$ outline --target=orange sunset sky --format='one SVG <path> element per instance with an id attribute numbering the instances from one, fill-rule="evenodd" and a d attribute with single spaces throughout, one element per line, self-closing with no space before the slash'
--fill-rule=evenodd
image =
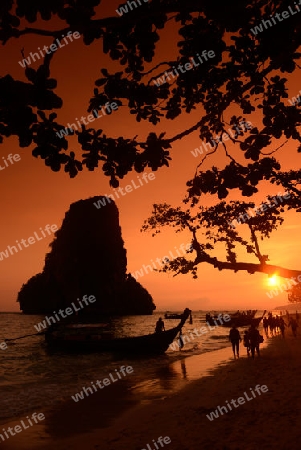
<path id="1" fill-rule="evenodd" d="M 21 155 L 21 160 L 0 171 L 2 224 L 0 238 L 0 252 L 15 244 L 15 240 L 26 239 L 48 224 L 60 227 L 65 214 L 72 202 L 96 195 L 110 194 L 109 178 L 105 177 L 100 167 L 92 173 L 85 170 L 72 180 L 63 172 L 54 173 L 42 161 L 31 156 L 32 147 L 20 149 L 16 138 L 8 138 L 1 146 L 0 164 L 9 153 Z M 183 233 L 176 234 L 166 227 L 158 236 L 152 238 L 150 233 L 141 233 L 140 229 L 144 220 L 150 215 L 153 203 L 168 203 L 177 207 L 186 194 L 186 181 L 192 177 L 199 159 L 192 156 L 191 151 L 201 144 L 198 131 L 186 138 L 173 144 L 171 151 L 172 160 L 169 168 L 164 167 L 155 172 L 155 179 L 116 201 L 119 211 L 120 224 L 127 254 L 128 272 L 134 272 L 157 258 L 162 258 L 177 247 L 190 241 L 190 235 Z M 158 309 L 181 309 L 187 306 L 193 309 L 240 309 L 249 308 L 268 309 L 287 303 L 287 295 L 283 293 L 270 300 L 266 294 L 270 289 L 267 275 L 261 274 L 250 275 L 245 273 L 220 272 L 208 265 L 203 264 L 198 267 L 198 279 L 194 280 L 190 274 L 174 277 L 170 275 L 154 272 L 137 279 L 151 294 Z M 57 111 L 59 122 L 65 124 L 73 122 L 76 117 L 87 116 L 89 98 L 93 95 L 94 81 L 100 77 L 100 68 L 121 69 L 102 52 L 102 40 L 95 41 L 91 46 L 85 46 L 81 38 L 56 52 L 51 65 L 51 76 L 58 80 L 57 94 L 63 98 L 64 104 L 62 109 Z M 0 311 L 18 311 L 17 294 L 23 283 L 43 269 L 45 255 L 53 236 L 50 236 L 0 262 Z M 146 122 L 137 123 L 129 113 L 127 106 L 122 106 L 110 116 L 102 117 L 91 126 L 102 128 L 107 136 L 128 138 L 138 135 L 141 140 L 151 131 L 160 132 L 165 130 L 167 138 L 173 136 L 195 122 L 203 111 L 199 110 L 189 115 L 183 113 L 178 119 L 171 121 L 164 120 L 156 127 Z M 270 263 L 293 269 L 301 269 L 299 260 L 300 248 L 300 219 L 298 215 L 290 212 L 281 228 L 262 244 L 262 252 L 270 256 Z M 10 73 L 16 78 L 25 81 L 24 71 L 18 63 L 21 58 L 21 48 L 24 47 L 25 56 L 41 47 L 52 44 L 52 38 L 37 36 L 26 36 L 19 40 L 10 40 L 1 50 L 0 77 Z M 297 142 L 293 141 L 283 147 L 279 156 L 283 169 L 300 167 L 301 155 L 296 152 Z M 160 55 L 176 53 L 176 31 L 168 25 L 157 45 Z M 106 1 L 98 10 L 98 16 L 118 16 L 115 10 L 119 1 Z M 270 193 L 276 194 L 284 191 L 262 184 L 254 200 L 257 205 Z M 203 167 L 222 166 L 226 161 L 222 149 Z M 296 73 L 290 83 L 289 98 L 296 95 L 301 87 Z M 63 28 L 58 21 L 38 24 L 40 28 L 58 29 Z M 119 183 L 122 188 L 137 178 L 138 174 L 132 172 Z M 218 199 L 203 196 L 200 204 L 211 205 Z M 254 257 L 241 253 L 239 260 L 258 262 Z M 73 136 L 69 141 L 69 149 L 80 150 Z M 255 126 L 259 116 L 255 114 L 245 117 Z M 220 249 L 217 254 L 219 258 L 225 260 L 225 252 Z M 231 195 L 231 199 L 239 199 L 237 191 Z M 229 147 L 235 155 L 237 150 L 230 143 Z M 37 68 L 40 62 L 36 62 L 30 67 Z M 157 56 L 153 64 L 157 64 Z"/>

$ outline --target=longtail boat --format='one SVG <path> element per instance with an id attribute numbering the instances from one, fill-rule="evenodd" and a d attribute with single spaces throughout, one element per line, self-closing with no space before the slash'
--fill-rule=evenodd
<path id="1" fill-rule="evenodd" d="M 258 327 L 260 323 L 266 312 L 265 310 L 261 317 L 254 318 L 258 310 L 253 310 L 246 313 L 242 313 L 238 312 L 233 314 L 229 314 L 231 318 L 231 320 L 227 322 L 225 321 L 220 322 L 217 318 L 219 316 L 211 316 L 210 314 L 206 314 L 206 321 L 209 325 L 214 326 L 219 325 L 217 326 L 232 327 L 234 323 L 238 327 L 249 326 L 253 323 L 255 327 Z"/>
<path id="2" fill-rule="evenodd" d="M 107 351 L 126 353 L 149 354 L 163 354 L 179 333 L 184 325 L 191 312 L 187 307 L 183 313 L 180 323 L 175 327 L 169 330 L 142 336 L 122 338 L 113 338 L 111 334 L 103 331 L 103 329 L 96 324 L 76 324 L 72 323 L 66 324 L 55 324 L 50 326 L 45 333 L 45 342 L 52 348 L 65 351 L 98 351 L 102 352 Z"/>
<path id="3" fill-rule="evenodd" d="M 182 314 L 166 313 L 165 312 L 165 316 L 164 314 L 165 319 L 180 319 L 182 318 Z"/>

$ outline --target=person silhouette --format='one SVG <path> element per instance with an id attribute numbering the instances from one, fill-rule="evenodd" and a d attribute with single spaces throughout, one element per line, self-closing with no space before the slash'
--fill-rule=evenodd
<path id="1" fill-rule="evenodd" d="M 258 330 L 255 326 L 254 323 L 252 323 L 249 329 L 249 338 L 251 354 L 253 359 L 254 359 L 255 355 L 255 349 L 256 351 L 258 356 L 260 356 L 259 345 L 261 340 L 260 338 L 260 334 Z"/>
<path id="2" fill-rule="evenodd" d="M 289 325 L 290 327 L 291 325 L 292 332 L 294 337 L 297 337 L 297 331 L 298 325 L 296 320 L 292 318 L 291 319 Z"/>
<path id="3" fill-rule="evenodd" d="M 250 356 L 250 349 L 249 332 L 247 331 L 245 331 L 243 338 L 244 346 L 246 347 L 247 351 L 247 355 Z"/>
<path id="4" fill-rule="evenodd" d="M 163 332 L 161 331 L 165 331 L 164 321 L 163 321 L 161 317 L 160 317 L 156 324 L 155 332 L 158 333 Z"/>
<path id="5" fill-rule="evenodd" d="M 239 357 L 239 342 L 243 341 L 242 340 L 239 332 L 236 327 L 235 322 L 232 326 L 232 327 L 229 334 L 229 341 L 231 342 L 232 346 L 233 353 L 235 359 L 235 349 L 236 351 L 237 357 Z"/>
<path id="6" fill-rule="evenodd" d="M 279 322 L 279 326 L 281 333 L 282 337 L 285 338 L 285 327 L 287 326 L 284 321 L 282 317 L 280 317 Z"/>

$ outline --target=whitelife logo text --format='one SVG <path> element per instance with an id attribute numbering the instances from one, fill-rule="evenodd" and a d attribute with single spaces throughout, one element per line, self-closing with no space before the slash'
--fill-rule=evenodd
<path id="1" fill-rule="evenodd" d="M 40 60 L 42 56 L 42 58 L 44 58 L 46 54 L 50 54 L 58 50 L 58 48 L 62 48 L 69 44 L 69 42 L 65 39 L 69 38 L 70 42 L 72 42 L 74 37 L 74 39 L 79 39 L 81 35 L 78 31 L 72 32 L 70 30 L 65 38 L 63 34 L 62 37 L 65 42 L 65 46 L 64 44 L 63 46 L 58 38 L 55 42 L 58 44 L 51 44 L 49 48 L 45 44 L 42 51 L 39 46 L 38 49 L 39 53 L 34 53 L 30 52 L 29 56 L 21 61 L 18 62 L 21 66 L 23 68 L 30 65 L 31 63 L 36 61 L 36 58 Z M 44 49 L 44 54 L 43 52 Z"/>
<path id="2" fill-rule="evenodd" d="M 205 327 L 200 327 L 198 332 L 196 327 L 192 332 L 189 333 L 190 338 L 189 339 L 188 334 L 182 335 L 177 339 L 177 341 L 170 344 L 169 348 L 174 351 L 178 350 L 183 347 L 183 345 L 190 341 L 195 339 L 195 337 L 192 333 L 194 332 L 198 338 L 204 334 L 208 333 L 208 331 L 211 331 L 223 324 L 223 320 L 224 322 L 228 322 L 231 320 L 231 316 L 227 314 L 221 315 L 223 314 L 219 314 L 217 318 L 213 320 L 215 324 L 216 325 L 212 327 L 208 322 L 209 321 L 206 322 L 207 328 Z M 216 321 L 217 319 L 220 323 L 219 325 Z"/>
<path id="3" fill-rule="evenodd" d="M 68 123 L 66 127 L 55 134 L 61 139 L 69 134 L 73 135 L 73 130 L 77 131 L 82 128 L 82 125 L 89 125 L 89 123 L 93 122 L 97 119 L 102 118 L 103 116 L 112 114 L 113 111 L 118 110 L 118 106 L 116 102 L 111 103 L 107 102 L 104 106 L 99 105 L 100 111 L 101 109 L 102 114 L 99 114 L 97 110 L 95 109 L 91 112 L 94 113 L 87 116 L 81 116 L 80 120 L 76 116 L 75 121 L 77 122 L 77 126 L 75 123 Z M 82 122 L 81 125 L 80 121 Z"/>
<path id="4" fill-rule="evenodd" d="M 227 413 L 233 409 L 230 405 L 229 403 L 230 403 L 236 408 L 246 403 L 246 399 L 248 401 L 250 401 L 257 397 L 256 396 L 256 395 L 252 389 L 251 387 L 250 390 L 252 395 L 250 398 L 247 393 L 248 392 L 244 392 L 244 397 L 240 397 L 236 400 L 232 399 L 230 402 L 226 401 L 226 406 L 219 406 L 218 405 L 217 410 L 211 412 L 210 415 L 206 415 L 207 418 L 211 421 L 212 421 L 225 413 Z M 268 391 L 268 387 L 265 385 L 260 386 L 258 383 L 254 389 L 260 397 L 262 391 L 262 393 L 266 393 Z M 238 405 L 236 403 L 237 401 Z"/>
<path id="5" fill-rule="evenodd" d="M 47 231 L 48 235 L 51 235 L 51 231 L 53 234 L 58 229 L 57 225 L 54 224 L 50 226 L 49 224 L 45 226 L 44 230 L 40 227 L 40 232 L 41 230 L 42 237 L 39 237 L 38 233 L 34 231 L 34 237 L 32 236 L 28 238 L 26 243 L 26 239 L 21 239 L 21 243 L 17 239 L 16 241 L 17 247 L 18 245 L 19 251 L 15 245 L 11 246 L 7 246 L 7 249 L 1 252 L 0 253 L 0 262 L 1 260 L 2 262 L 3 258 L 8 258 L 9 256 L 14 254 L 13 251 L 17 253 L 24 248 L 28 248 L 29 246 L 33 244 L 37 241 L 41 240 L 48 236 L 43 232 Z"/>
<path id="6" fill-rule="evenodd" d="M 98 201 L 93 203 L 96 208 L 99 209 L 103 206 L 104 206 L 108 203 L 111 203 L 110 197 L 114 202 L 115 200 L 115 195 L 118 199 L 120 198 L 119 193 L 123 196 L 133 191 L 133 189 L 139 189 L 142 185 L 143 187 L 143 181 L 139 178 L 141 177 L 137 176 L 139 183 L 138 185 L 135 184 L 135 180 L 131 180 L 131 184 L 127 185 L 124 188 L 120 187 L 117 189 L 113 189 L 114 193 L 112 194 L 105 194 L 104 198 L 99 200 Z M 142 178 L 145 182 L 145 184 L 148 184 L 148 180 L 151 181 L 155 179 L 155 174 L 151 172 L 149 173 L 143 173 Z M 119 194 L 117 192 L 118 190 Z"/>
<path id="7" fill-rule="evenodd" d="M 9 427 L 5 430 L 3 427 L 3 434 L 1 432 L 0 437 L 3 441 L 5 441 L 4 434 L 7 440 L 11 437 L 10 436 L 14 436 L 18 433 L 19 433 L 29 428 L 29 425 L 32 426 L 34 425 L 31 420 L 32 419 L 35 423 L 36 424 L 38 424 L 38 421 L 41 421 L 45 419 L 45 417 L 43 413 L 36 414 L 38 413 L 34 412 L 31 417 L 31 419 L 27 415 L 27 424 L 22 420 L 20 421 L 21 425 L 16 425 L 13 427 Z M 10 433 L 9 437 L 8 433 Z"/>
<path id="8" fill-rule="evenodd" d="M 70 306 L 65 309 L 65 311 L 64 312 L 61 308 L 56 314 L 56 311 L 53 311 L 55 318 L 52 316 L 46 316 L 44 321 L 40 322 L 36 325 L 34 325 L 35 329 L 39 332 L 47 327 L 47 323 L 50 327 L 51 323 L 55 324 L 56 322 L 61 320 L 58 314 L 60 314 L 62 318 L 67 318 L 65 317 L 72 315 L 75 311 L 76 313 L 82 309 L 86 306 L 89 306 L 89 303 L 95 303 L 96 299 L 96 297 L 92 295 L 88 296 L 84 295 L 82 299 L 82 301 L 78 299 L 77 299 L 79 303 L 80 307 L 81 308 L 77 308 L 75 304 L 72 302 Z M 82 302 L 86 304 L 84 306 Z"/>
<path id="9" fill-rule="evenodd" d="M 116 368 L 115 370 L 117 377 L 115 379 L 111 372 L 109 375 L 109 379 L 108 377 L 103 379 L 102 381 L 98 380 L 95 382 L 99 389 L 103 389 L 105 386 L 109 386 L 111 383 L 111 381 L 115 382 L 121 379 L 122 379 L 122 377 L 120 373 L 121 372 L 124 377 L 128 374 L 130 374 L 134 371 L 132 366 L 121 366 L 119 370 L 119 372 Z M 85 387 L 81 388 L 84 390 L 70 397 L 76 402 L 80 400 L 85 398 L 85 395 L 88 396 L 93 393 L 98 391 L 97 387 L 95 386 L 94 382 L 91 382 L 93 389 L 89 386 L 90 387 Z"/>
<path id="10" fill-rule="evenodd" d="M 203 64 L 203 60 L 199 54 L 196 55 L 196 56 L 199 62 L 198 64 L 195 60 L 195 57 L 190 58 L 190 62 L 185 63 L 184 65 L 180 64 L 179 64 L 176 69 L 173 65 L 173 70 L 169 72 L 165 71 L 163 76 L 159 77 L 155 80 L 153 80 L 154 84 L 158 87 L 163 84 L 170 80 L 170 76 L 174 77 L 175 78 L 180 75 L 178 71 L 179 71 L 183 74 L 187 71 L 191 70 L 192 68 L 197 67 L 201 64 Z M 204 61 L 208 61 L 208 57 L 210 58 L 214 58 L 215 54 L 213 50 L 211 50 L 207 52 L 207 50 L 203 50 L 202 52 L 202 56 L 204 60 Z"/>
<path id="11" fill-rule="evenodd" d="M 21 158 L 19 154 L 13 154 L 15 155 L 10 154 L 5 158 L 6 157 L 2 157 L 4 165 L 4 167 L 3 168 L 1 164 L 0 167 L 0 171 L 5 170 L 5 168 L 9 167 L 9 166 L 14 164 L 14 162 L 17 162 L 21 160 Z M 9 164 L 8 162 L 9 160 Z"/>
<path id="12" fill-rule="evenodd" d="M 203 150 L 202 146 L 203 146 L 205 151 L 207 152 L 216 148 L 216 146 L 220 143 L 224 143 L 222 142 L 227 141 L 230 139 L 229 135 L 230 137 L 231 135 L 232 139 L 237 139 L 236 133 L 238 135 L 243 135 L 247 130 L 251 130 L 253 127 L 252 123 L 248 121 L 240 121 L 238 125 L 235 126 L 235 130 L 234 134 L 232 128 L 228 128 L 227 132 L 224 132 L 221 136 L 221 137 L 216 135 L 215 138 L 211 139 L 211 144 L 210 142 L 204 143 L 206 142 L 202 142 L 202 145 L 198 148 L 193 149 L 195 150 L 191 150 L 192 156 L 196 157 L 203 154 Z M 209 146 L 208 148 L 206 147 Z"/>
<path id="13" fill-rule="evenodd" d="M 131 273 L 131 276 L 135 278 L 137 280 L 140 276 L 140 278 L 146 274 L 148 274 L 148 269 L 152 273 L 154 269 L 158 271 L 158 268 L 152 258 L 151 260 L 152 266 L 143 264 L 143 268 L 142 266 L 141 269 Z M 164 257 L 162 258 L 156 258 L 156 262 L 158 263 L 160 270 L 166 264 L 173 260 L 177 258 L 177 256 L 173 255 L 172 251 L 169 251 L 169 255 L 162 256 Z M 193 247 L 191 243 L 183 244 L 183 243 L 179 246 L 180 250 L 175 247 L 178 257 L 183 257 L 186 256 L 187 252 L 191 252 L 193 249 Z M 182 254 L 180 252 L 181 250 Z"/>
<path id="14" fill-rule="evenodd" d="M 123 5 L 119 7 L 121 8 L 115 10 L 118 14 L 120 16 L 129 12 L 128 5 L 131 11 L 132 10 L 133 10 L 132 4 L 136 8 L 142 5 L 141 0 L 137 0 L 135 1 L 126 1 L 128 2 Z M 143 3 L 147 3 L 150 0 L 142 0 L 145 2 Z M 139 5 L 136 4 L 138 3 Z"/>
<path id="15" fill-rule="evenodd" d="M 269 15 L 271 20 L 267 19 L 266 20 L 262 19 L 261 24 L 262 25 L 258 25 L 253 28 L 251 28 L 252 33 L 255 35 L 264 31 L 264 27 L 266 29 L 270 28 L 275 25 L 276 25 L 286 19 L 287 19 L 294 15 L 298 14 L 301 10 L 298 6 L 301 6 L 301 0 L 299 0 L 299 3 L 294 2 L 295 6 L 294 7 L 288 6 L 288 11 L 282 11 L 282 13 L 277 13 L 273 15 Z M 278 20 L 277 24 L 276 18 Z"/>

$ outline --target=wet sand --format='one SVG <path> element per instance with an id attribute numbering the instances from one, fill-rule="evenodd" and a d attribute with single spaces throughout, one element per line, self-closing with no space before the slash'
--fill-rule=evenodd
<path id="1" fill-rule="evenodd" d="M 285 340 L 278 336 L 272 338 L 268 347 L 262 350 L 262 357 L 253 359 L 244 357 L 237 360 L 229 359 L 232 351 L 228 348 L 184 359 L 175 363 L 160 377 L 148 380 L 133 388 L 127 380 L 123 380 L 76 403 L 71 400 L 59 408 L 53 408 L 45 413 L 46 420 L 1 443 L 3 449 L 13 449 L 26 450 L 34 449 L 49 450 L 54 448 L 58 450 L 127 450 L 156 449 L 151 441 L 167 436 L 172 440 L 162 448 L 173 450 L 251 450 L 259 448 L 265 450 L 299 450 L 301 439 L 301 389 L 300 385 L 301 357 L 300 337 L 294 339 L 289 332 Z M 268 386 L 267 392 L 211 421 L 206 416 L 217 409 L 217 405 L 224 406 L 226 401 L 240 397 L 258 384 Z M 15 426 L 19 421 L 15 421 L 2 427 Z M 214 364 L 219 366 L 213 370 L 209 368 Z M 241 353 L 246 354 L 245 349 L 241 347 Z"/>

